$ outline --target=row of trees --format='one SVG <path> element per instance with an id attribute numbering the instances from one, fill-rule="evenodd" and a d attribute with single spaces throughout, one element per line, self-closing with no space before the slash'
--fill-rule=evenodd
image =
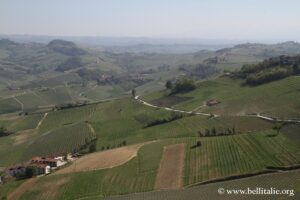
<path id="1" fill-rule="evenodd" d="M 128 145 L 127 144 L 126 140 L 125 140 L 120 143 L 116 145 L 112 146 L 108 144 L 107 146 L 102 146 L 101 149 L 102 151 L 106 149 L 106 150 L 115 148 L 116 147 L 120 147 Z"/>
<path id="2" fill-rule="evenodd" d="M 300 74 L 300 56 L 293 56 L 295 57 L 287 56 L 282 56 L 278 57 L 269 59 L 257 64 L 250 64 L 245 65 L 237 72 L 233 73 L 233 77 L 235 77 L 245 79 L 245 83 L 249 85 L 257 85 L 270 82 L 276 80 L 277 80 L 293 75 Z"/>
<path id="3" fill-rule="evenodd" d="M 246 78 L 246 84 L 251 85 L 258 85 L 276 80 L 278 80 L 289 76 L 293 74 L 292 70 L 287 68 L 279 67 L 277 67 L 270 70 L 258 72 L 258 73 L 248 75 Z"/>
<path id="4" fill-rule="evenodd" d="M 161 119 L 156 119 L 148 123 L 143 127 L 146 128 L 162 124 L 167 123 L 180 119 L 184 117 L 185 116 L 181 113 L 172 112 L 170 117 Z"/>
<path id="5" fill-rule="evenodd" d="M 210 128 L 212 129 L 206 129 L 203 131 L 198 131 L 198 136 L 201 137 L 217 136 L 228 135 L 232 135 L 237 133 L 236 129 L 234 128 L 236 127 L 230 128 L 228 128 L 224 130 L 225 129 L 218 130 L 214 127 Z"/>

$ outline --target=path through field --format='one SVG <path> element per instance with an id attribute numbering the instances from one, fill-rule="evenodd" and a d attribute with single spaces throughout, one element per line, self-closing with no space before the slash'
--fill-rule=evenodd
<path id="1" fill-rule="evenodd" d="M 140 102 L 145 105 L 150 107 L 157 108 L 165 109 L 165 110 L 177 112 L 189 114 L 194 114 L 198 115 L 211 116 L 211 114 L 209 113 L 196 112 L 188 111 L 179 110 L 166 107 L 162 107 L 151 104 L 139 98 L 139 96 L 135 96 L 135 101 L 136 99 L 139 103 Z M 216 115 L 213 116 L 216 117 Z"/>
<path id="2" fill-rule="evenodd" d="M 185 145 L 183 144 L 177 144 L 173 145 L 169 145 L 164 148 L 163 156 L 162 156 L 159 169 L 157 175 L 155 184 L 155 188 L 156 190 L 165 189 L 177 189 L 182 187 L 183 185 L 182 177 L 183 173 L 184 166 L 185 150 Z"/>
<path id="3" fill-rule="evenodd" d="M 38 178 L 31 178 L 27 180 L 23 183 L 16 189 L 11 193 L 8 195 L 7 200 L 18 200 L 22 195 L 24 193 L 28 190 L 34 185 Z"/>
<path id="4" fill-rule="evenodd" d="M 43 117 L 39 122 L 36 128 L 37 130 L 41 125 L 43 121 L 44 121 L 48 114 L 49 113 L 45 113 Z"/>
<path id="5" fill-rule="evenodd" d="M 108 168 L 112 168 L 123 164 L 127 162 L 136 156 L 139 149 L 144 145 L 149 143 L 151 142 L 146 142 L 148 143 L 143 143 L 129 146 L 123 147 L 118 148 L 105 151 L 89 154 L 78 159 L 74 161 L 71 165 L 56 172 L 55 174 L 62 174 L 83 171 L 88 171 Z"/>
<path id="6" fill-rule="evenodd" d="M 20 100 L 15 97 L 13 98 L 21 105 L 21 109 L 23 112 L 24 108 L 24 105 Z"/>

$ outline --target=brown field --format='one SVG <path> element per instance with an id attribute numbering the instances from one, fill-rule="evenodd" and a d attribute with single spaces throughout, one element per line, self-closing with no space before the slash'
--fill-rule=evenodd
<path id="1" fill-rule="evenodd" d="M 24 192 L 25 192 L 30 189 L 34 185 L 37 180 L 37 178 L 31 178 L 29 179 L 23 183 L 16 189 L 11 193 L 8 195 L 7 200 L 16 200 L 20 198 Z"/>
<path id="2" fill-rule="evenodd" d="M 185 149 L 185 148 L 184 144 L 176 144 L 174 145 L 170 145 L 165 147 L 164 150 L 163 155 L 161 159 L 160 166 L 157 175 L 155 185 L 155 189 L 159 190 L 162 189 L 176 189 L 181 188 L 183 184 L 182 180 L 182 176 L 184 167 Z"/>
<path id="3" fill-rule="evenodd" d="M 37 134 L 36 130 L 34 129 L 26 129 L 28 130 L 20 131 L 17 133 L 19 134 L 14 137 L 15 142 L 14 140 L 14 145 L 18 145 L 23 143 L 27 141 L 28 141 L 28 139 L 35 135 L 36 134 Z"/>
<path id="4" fill-rule="evenodd" d="M 70 165 L 62 169 L 57 171 L 55 174 L 62 174 L 83 171 L 87 171 L 101 169 L 110 168 L 121 165 L 127 162 L 136 156 L 139 149 L 141 147 L 147 143 L 142 143 L 144 144 L 140 144 L 123 147 L 105 151 L 101 152 L 92 153 L 82 157 L 76 160 Z"/>

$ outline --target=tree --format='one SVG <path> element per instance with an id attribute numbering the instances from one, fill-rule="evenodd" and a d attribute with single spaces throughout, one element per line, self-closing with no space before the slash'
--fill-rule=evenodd
<path id="1" fill-rule="evenodd" d="M 199 147 L 201 146 L 201 141 L 197 141 L 196 146 Z"/>
<path id="2" fill-rule="evenodd" d="M 172 89 L 172 93 L 178 93 L 187 92 L 195 89 L 196 87 L 195 81 L 191 79 L 186 78 L 182 78 L 182 79 L 177 80 L 174 87 Z"/>
<path id="3" fill-rule="evenodd" d="M 202 132 L 200 131 L 197 132 L 199 137 L 203 136 L 202 135 Z"/>
<path id="4" fill-rule="evenodd" d="M 137 97 L 136 96 L 136 90 L 134 89 L 132 89 L 131 92 L 133 98 Z"/>
<path id="5" fill-rule="evenodd" d="M 216 136 L 217 132 L 215 127 L 213 127 L 211 131 L 212 135 L 215 136 Z"/>
<path id="6" fill-rule="evenodd" d="M 205 129 L 205 136 L 210 136 L 210 130 L 209 129 Z"/>
<path id="7" fill-rule="evenodd" d="M 89 153 L 95 152 L 97 148 L 96 147 L 96 141 L 92 141 L 90 145 L 89 146 Z"/>
<path id="8" fill-rule="evenodd" d="M 166 85 L 165 85 L 167 89 L 171 90 L 173 88 L 173 84 L 172 81 L 168 80 L 166 83 Z"/>
<path id="9" fill-rule="evenodd" d="M 283 125 L 282 123 L 276 123 L 273 127 L 273 131 L 274 129 L 277 133 L 278 135 L 281 129 L 282 129 Z"/>
<path id="10" fill-rule="evenodd" d="M 294 64 L 293 66 L 293 70 L 294 74 L 299 74 L 300 73 L 300 69 L 299 64 Z"/>
<path id="11" fill-rule="evenodd" d="M 0 137 L 3 136 L 7 136 L 8 134 L 7 129 L 4 127 L 0 127 Z"/>

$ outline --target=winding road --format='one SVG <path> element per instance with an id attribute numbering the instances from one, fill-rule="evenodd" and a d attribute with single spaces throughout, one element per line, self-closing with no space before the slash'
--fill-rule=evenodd
<path id="1" fill-rule="evenodd" d="M 167 107 L 163 107 L 154 105 L 147 102 L 139 98 L 139 96 L 135 96 L 135 98 L 134 99 L 143 104 L 147 106 L 155 108 L 160 108 L 169 111 L 179 112 L 182 113 L 199 115 L 208 116 L 212 116 L 212 118 L 219 117 L 221 116 L 219 115 L 208 113 L 200 112 L 186 111 L 182 110 L 174 109 Z M 278 122 L 295 123 L 300 123 L 300 120 L 294 119 L 287 119 L 285 120 L 262 115 L 259 113 L 257 114 L 241 115 L 237 115 L 235 116 L 246 117 L 257 117 L 257 118 L 273 122 Z"/>

